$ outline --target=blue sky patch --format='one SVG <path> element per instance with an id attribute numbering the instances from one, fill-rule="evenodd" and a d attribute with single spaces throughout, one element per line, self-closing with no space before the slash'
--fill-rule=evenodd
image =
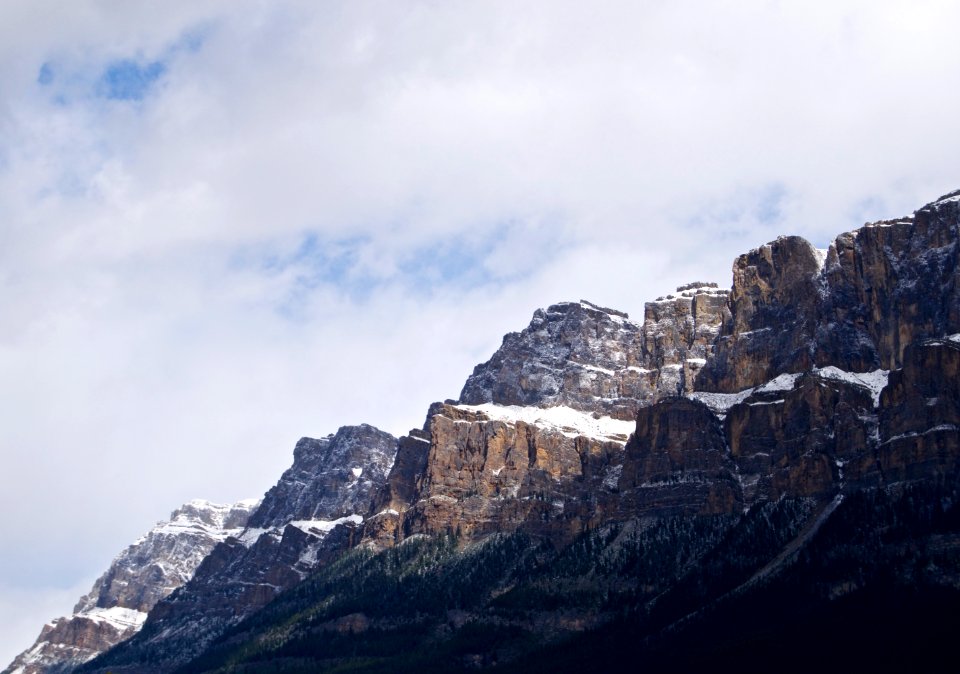
<path id="1" fill-rule="evenodd" d="M 772 183 L 760 189 L 757 198 L 754 208 L 754 212 L 759 222 L 766 225 L 772 225 L 777 224 L 783 220 L 784 216 L 783 210 L 784 202 L 788 195 L 787 191 L 784 185 L 777 183 Z"/>
<path id="2" fill-rule="evenodd" d="M 53 82 L 55 74 L 52 66 L 49 62 L 45 62 L 40 68 L 37 79 L 37 83 L 43 86 L 48 86 Z"/>
<path id="3" fill-rule="evenodd" d="M 400 269 L 406 280 L 418 291 L 429 294 L 435 288 L 444 286 L 467 287 L 483 285 L 492 281 L 491 275 L 483 262 L 492 247 L 489 242 L 472 246 L 460 240 L 451 240 L 416 250 L 400 263 Z"/>
<path id="4" fill-rule="evenodd" d="M 401 253 L 392 271 L 384 275 L 367 268 L 363 261 L 366 249 L 374 244 L 367 235 L 334 240 L 317 233 L 304 233 L 295 248 L 282 252 L 276 250 L 260 251 L 249 249 L 237 251 L 230 264 L 237 269 L 256 269 L 269 276 L 289 274 L 289 282 L 282 297 L 278 298 L 276 310 L 288 319 L 298 320 L 309 305 L 311 296 L 322 288 L 333 289 L 354 301 L 364 302 L 375 289 L 386 284 L 395 284 L 421 296 L 430 296 L 439 290 L 471 288 L 505 281 L 491 272 L 486 261 L 511 225 L 505 224 L 479 237 L 453 237 Z"/>
<path id="5" fill-rule="evenodd" d="M 208 22 L 193 27 L 185 31 L 173 46 L 171 52 L 183 50 L 190 52 L 198 52 L 203 47 L 207 40 L 214 30 L 215 24 Z"/>
<path id="6" fill-rule="evenodd" d="M 872 195 L 864 198 L 853 205 L 849 212 L 848 220 L 856 227 L 863 223 L 873 222 L 891 218 L 891 209 L 884 198 L 878 195 Z"/>
<path id="7" fill-rule="evenodd" d="M 109 99 L 131 101 L 137 101 L 142 100 L 151 87 L 166 71 L 166 67 L 162 62 L 158 61 L 142 64 L 130 59 L 125 59 L 111 62 L 103 72 L 98 83 L 97 90 L 99 94 Z"/>
<path id="8" fill-rule="evenodd" d="M 364 236 L 337 240 L 327 239 L 316 233 L 306 233 L 293 251 L 260 253 L 250 250 L 239 250 L 230 264 L 238 268 L 247 268 L 253 266 L 269 276 L 292 272 L 291 280 L 276 309 L 282 315 L 291 320 L 301 319 L 310 297 L 320 287 L 332 287 L 357 301 L 367 298 L 377 284 L 378 280 L 358 270 L 358 262 L 362 248 L 370 242 Z"/>
<path id="9" fill-rule="evenodd" d="M 690 216 L 685 219 L 685 224 L 694 228 L 711 230 L 713 236 L 722 237 L 742 234 L 745 223 L 754 222 L 767 227 L 775 227 L 785 219 L 784 209 L 789 193 L 785 185 L 776 181 L 759 187 L 738 189 L 718 199 L 703 201 Z"/>

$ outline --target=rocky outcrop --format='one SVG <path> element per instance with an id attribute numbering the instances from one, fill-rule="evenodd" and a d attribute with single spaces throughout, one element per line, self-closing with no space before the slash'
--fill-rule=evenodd
<path id="1" fill-rule="evenodd" d="M 461 403 L 475 405 L 484 404 L 535 406 L 565 405 L 580 410 L 598 410 L 624 418 L 632 416 L 637 400 L 644 398 L 642 328 L 625 314 L 582 301 L 557 304 L 535 312 L 529 326 L 521 332 L 506 334 L 501 347 L 488 362 L 477 366 L 466 382 L 460 396 Z"/>
<path id="2" fill-rule="evenodd" d="M 221 505 L 195 499 L 173 512 L 169 521 L 162 522 L 119 555 L 105 574 L 96 581 L 91 592 L 80 599 L 71 616 L 56 619 L 45 625 L 33 647 L 19 656 L 5 671 L 18 674 L 65 673 L 136 634 L 155 605 L 189 580 L 209 552 L 220 542 L 232 535 L 239 535 L 257 504 L 254 499 L 233 505 Z"/>
<path id="3" fill-rule="evenodd" d="M 318 565 L 359 542 L 359 527 L 370 510 L 373 497 L 383 488 L 397 452 L 397 438 L 368 425 L 341 427 L 338 432 L 321 439 L 303 438 L 295 446 L 293 463 L 250 517 L 247 528 L 211 550 L 190 581 L 153 609 L 139 634 L 88 665 L 83 671 L 151 671 L 154 663 L 163 662 L 168 667 L 185 662 L 219 634 L 303 579 Z"/>
<path id="4" fill-rule="evenodd" d="M 715 283 L 694 282 L 677 288 L 677 293 L 646 303 L 643 324 L 645 367 L 656 374 L 653 386 L 657 395 L 648 394 L 644 401 L 649 402 L 662 397 L 694 391 L 694 383 L 707 358 L 713 356 L 713 347 L 724 321 L 729 320 L 728 291 L 717 288 Z"/>
<path id="5" fill-rule="evenodd" d="M 726 514 L 739 511 L 742 506 L 742 495 L 735 476 L 736 467 L 729 457 L 720 423 L 707 406 L 697 401 L 680 398 L 665 400 L 641 410 L 638 416 L 636 430 L 626 448 L 621 475 L 617 483 L 617 491 L 620 498 L 618 518 L 624 520 L 639 516 L 669 517 L 679 515 Z"/>
<path id="6" fill-rule="evenodd" d="M 565 540 L 602 518 L 604 509 L 592 496 L 613 467 L 622 463 L 623 447 L 633 427 L 631 422 L 589 415 L 564 406 L 545 409 L 508 407 L 487 404 L 478 406 L 439 404 L 433 407 L 425 429 L 425 437 L 401 442 L 395 471 L 378 502 L 380 509 L 366 522 L 364 539 L 375 546 L 388 545 L 412 535 L 450 533 L 471 541 L 496 532 L 526 531 Z M 396 474 L 415 466 L 415 478 L 403 491 L 393 485 Z"/>
<path id="7" fill-rule="evenodd" d="M 696 390 L 732 393 L 762 384 L 780 374 L 804 372 L 814 366 L 834 366 L 853 373 L 901 367 L 905 348 L 915 340 L 960 332 L 960 249 L 958 243 L 960 216 L 960 192 L 954 192 L 899 220 L 869 224 L 853 232 L 841 234 L 824 253 L 799 237 L 784 237 L 739 257 L 734 264 L 729 317 L 715 346 L 715 354 L 697 378 Z"/>
<path id="8" fill-rule="evenodd" d="M 730 408 L 724 420 L 724 428 L 732 459 L 736 464 L 746 503 L 751 504 L 761 500 L 776 500 L 782 496 L 823 498 L 833 496 L 844 482 L 844 465 L 870 454 L 877 423 L 872 391 L 866 386 L 846 378 L 830 377 L 831 372 L 813 371 L 793 378 L 793 385 L 783 390 L 755 392 Z"/>
<path id="9" fill-rule="evenodd" d="M 704 369 L 697 381 L 697 389 L 733 392 L 760 385 L 785 372 L 799 372 L 809 369 L 813 363 L 813 336 L 815 332 L 821 256 L 815 248 L 801 237 L 783 237 L 738 257 L 733 266 L 733 288 L 729 300 L 730 318 L 724 322 L 722 333 L 715 347 L 715 356 Z"/>
<path id="10" fill-rule="evenodd" d="M 677 395 L 691 388 L 697 374 L 711 353 L 713 343 L 727 314 L 727 291 L 703 282 L 679 287 L 677 293 L 646 304 L 643 325 L 630 321 L 627 314 L 585 302 L 557 304 L 535 312 L 530 324 L 523 332 L 506 334 L 501 347 L 488 362 L 477 366 L 461 392 L 460 403 L 472 405 L 564 406 L 623 419 L 633 419 L 638 409 L 662 397 Z"/>
<path id="11" fill-rule="evenodd" d="M 817 333 L 817 364 L 831 364 L 852 371 L 900 368 L 907 345 L 918 340 L 960 332 L 960 249 L 958 245 L 958 225 L 960 221 L 960 194 L 959 190 L 925 206 L 909 217 L 893 221 L 875 223 L 837 237 L 828 253 L 823 279 L 826 290 L 821 307 Z"/>
<path id="12" fill-rule="evenodd" d="M 250 518 L 249 527 L 266 529 L 284 525 L 293 520 L 331 520 L 367 511 L 374 492 L 384 483 L 395 459 L 397 439 L 391 435 L 366 424 L 356 426 L 347 426 L 340 429 L 337 434 L 320 439 L 302 438 L 294 448 L 294 463 L 281 477 L 277 484 L 266 493 L 262 504 Z"/>
<path id="13" fill-rule="evenodd" d="M 851 467 L 866 483 L 883 485 L 912 480 L 952 480 L 960 476 L 960 334 L 942 339 L 923 340 L 907 347 L 904 352 L 902 368 L 890 373 L 889 384 L 881 393 L 879 417 L 879 442 L 874 454 L 867 456 Z"/>

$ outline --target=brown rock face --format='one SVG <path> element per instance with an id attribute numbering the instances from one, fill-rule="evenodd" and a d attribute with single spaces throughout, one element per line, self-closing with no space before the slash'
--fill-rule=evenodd
<path id="1" fill-rule="evenodd" d="M 368 540 L 380 538 L 375 533 L 382 525 L 377 520 L 388 517 L 399 519 L 403 537 L 423 533 L 458 532 L 468 540 L 503 531 L 524 530 L 555 534 L 563 538 L 580 532 L 597 514 L 595 505 L 588 499 L 579 499 L 601 479 L 602 469 L 622 457 L 624 437 L 620 441 L 580 436 L 520 421 L 513 422 L 491 419 L 484 414 L 449 405 L 440 405 L 428 422 L 430 445 L 424 473 L 417 483 L 415 493 L 405 502 L 395 498 L 391 502 L 397 514 L 381 513 L 366 534 Z M 418 445 L 409 445 L 406 450 L 412 457 L 422 451 Z M 398 456 L 397 466 L 408 463 L 407 457 Z"/>
<path id="2" fill-rule="evenodd" d="M 782 495 L 822 497 L 835 492 L 843 483 L 843 464 L 869 453 L 871 430 L 877 428 L 871 393 L 862 387 L 808 373 L 797 378 L 791 390 L 769 393 L 755 393 L 730 409 L 723 423 L 732 458 L 737 464 L 747 504 L 762 499 L 775 500 Z"/>
<path id="3" fill-rule="evenodd" d="M 124 628 L 107 621 L 94 619 L 91 617 L 82 615 L 54 620 L 43 627 L 37 644 L 50 644 L 51 656 L 59 650 L 60 662 L 45 658 L 37 661 L 21 663 L 22 674 L 37 674 L 48 671 L 60 671 L 69 670 L 71 663 L 79 664 L 92 658 L 133 635 L 138 629 L 133 626 Z"/>
<path id="4" fill-rule="evenodd" d="M 890 222 L 880 222 L 837 237 L 829 250 L 824 276 L 829 292 L 825 297 L 817 338 L 821 346 L 817 356 L 818 362 L 846 363 L 845 369 L 864 371 L 877 368 L 894 369 L 902 365 L 905 348 L 917 339 L 955 333 L 960 329 L 960 287 L 958 283 L 960 252 L 958 248 L 958 202 L 954 193 L 917 211 L 912 217 Z"/>
<path id="5" fill-rule="evenodd" d="M 596 437 L 527 422 L 490 419 L 485 413 L 451 405 L 436 405 L 427 426 L 430 437 L 429 451 L 414 493 L 403 502 L 396 489 L 385 488 L 380 505 L 390 504 L 365 524 L 364 539 L 372 544 L 387 545 L 414 534 L 458 533 L 464 540 L 475 540 L 496 532 L 524 531 L 563 542 L 591 527 L 644 515 L 654 516 L 730 513 L 741 507 L 742 500 L 718 419 L 702 403 L 677 397 L 640 410 L 636 436 L 625 445 L 626 436 Z M 423 443 L 402 443 L 395 467 L 419 464 Z"/>
<path id="6" fill-rule="evenodd" d="M 665 400 L 641 410 L 638 415 L 636 432 L 627 445 L 618 490 L 622 494 L 621 515 L 624 519 L 640 515 L 720 514 L 734 512 L 742 505 L 742 497 L 734 474 L 736 469 L 728 454 L 719 421 L 704 404 L 692 400 L 677 398 Z"/>
<path id="7" fill-rule="evenodd" d="M 694 283 L 677 288 L 677 293 L 646 303 L 643 328 L 645 364 L 656 376 L 646 401 L 693 391 L 697 375 L 713 352 L 713 345 L 725 320 L 729 320 L 728 291 L 717 289 L 716 284 Z"/>
<path id="8" fill-rule="evenodd" d="M 867 457 L 856 467 L 866 480 L 887 483 L 907 480 L 955 477 L 960 469 L 960 342 L 948 339 L 922 341 L 906 347 L 903 358 L 903 369 L 890 373 L 889 386 L 881 393 L 880 422 L 880 443 L 874 456 Z"/>
<path id="9" fill-rule="evenodd" d="M 715 348 L 715 358 L 704 369 L 697 381 L 697 390 L 738 391 L 761 384 L 784 372 L 800 372 L 812 367 L 813 343 L 818 299 L 820 262 L 817 252 L 810 243 L 799 237 L 782 237 L 736 259 L 733 268 L 733 288 L 730 298 L 730 319 L 724 323 L 722 334 Z"/>

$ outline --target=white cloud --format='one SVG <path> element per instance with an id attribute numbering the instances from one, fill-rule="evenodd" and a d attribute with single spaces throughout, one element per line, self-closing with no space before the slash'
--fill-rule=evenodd
<path id="1" fill-rule="evenodd" d="M 430 400 L 456 396 L 472 366 L 488 357 L 505 331 L 523 328 L 536 306 L 581 297 L 642 315 L 643 302 L 686 280 L 728 281 L 732 256 L 784 233 L 801 233 L 819 245 L 868 219 L 901 215 L 957 186 L 956 137 L 960 51 L 952 48 L 959 9 L 951 3 L 770 3 L 705 5 L 698 3 L 167 2 L 161 5 L 87 0 L 68 2 L 7 2 L 0 11 L 0 238 L 0 505 L 8 514 L 0 572 L 10 586 L 38 587 L 97 574 L 122 547 L 187 498 L 238 499 L 264 491 L 288 463 L 295 438 L 366 420 L 398 433 L 421 422 Z M 123 60 L 165 67 L 140 100 L 108 100 L 96 86 L 107 67 Z"/>

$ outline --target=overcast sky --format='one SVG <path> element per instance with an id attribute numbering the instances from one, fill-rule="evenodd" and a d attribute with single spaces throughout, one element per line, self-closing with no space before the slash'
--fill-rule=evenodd
<path id="1" fill-rule="evenodd" d="M 506 331 L 523 329 L 536 307 L 583 298 L 642 317 L 643 303 L 694 279 L 729 285 L 732 257 L 783 234 L 801 234 L 819 246 L 867 221 L 904 215 L 960 185 L 960 89 L 959 4 L 952 2 L 419 2 L 7 0 L 0 7 L 0 459 L 0 667 L 33 641 L 44 621 L 68 611 L 115 554 L 182 502 L 196 496 L 228 502 L 262 494 L 291 462 L 294 441 L 365 421 L 397 434 L 422 424 L 429 402 L 455 396 L 475 364 L 489 358 Z"/>

